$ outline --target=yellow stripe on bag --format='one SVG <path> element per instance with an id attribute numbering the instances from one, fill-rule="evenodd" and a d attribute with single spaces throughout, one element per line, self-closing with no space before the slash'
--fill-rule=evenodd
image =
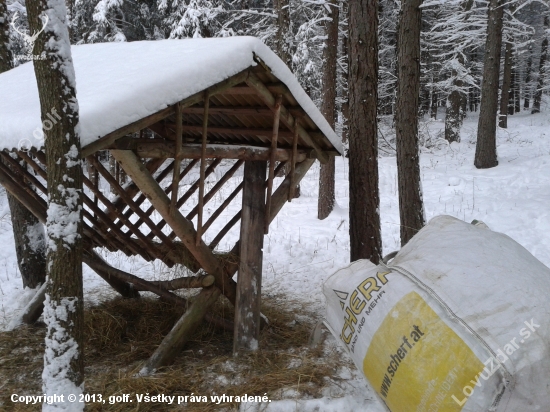
<path id="1" fill-rule="evenodd" d="M 484 366 L 468 346 L 431 308 L 417 292 L 411 292 L 402 298 L 390 311 L 375 334 L 363 362 L 364 374 L 383 399 L 392 412 L 460 412 L 463 406 L 452 400 L 451 395 L 461 395 L 463 388 L 483 370 Z"/>

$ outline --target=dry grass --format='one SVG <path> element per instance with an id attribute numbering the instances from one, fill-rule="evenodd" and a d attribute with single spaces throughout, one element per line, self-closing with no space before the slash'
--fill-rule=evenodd
<path id="1" fill-rule="evenodd" d="M 88 404 L 87 411 L 169 411 L 179 410 L 194 411 L 238 410 L 238 403 L 215 404 L 211 403 L 191 403 L 178 406 L 156 403 L 137 403 L 135 394 L 163 394 L 172 396 L 199 395 L 203 396 L 218 395 L 268 395 L 270 399 L 277 399 L 283 389 L 291 388 L 302 396 L 315 396 L 325 384 L 325 377 L 334 374 L 332 363 L 322 357 L 322 348 L 308 348 L 308 338 L 313 325 L 312 317 L 300 303 L 271 298 L 264 300 L 262 311 L 270 320 L 270 324 L 262 331 L 260 344 L 261 350 L 256 353 L 243 355 L 238 358 L 232 357 L 232 333 L 204 324 L 187 344 L 172 366 L 160 370 L 152 377 L 134 377 L 144 363 L 182 313 L 181 309 L 158 300 L 143 298 L 139 300 L 116 299 L 85 310 L 86 337 L 86 392 L 100 394 L 107 399 L 106 404 Z M 41 394 L 41 381 L 44 327 L 21 327 L 17 331 L 0 333 L 0 409 L 8 411 L 30 411 L 41 409 L 11 403 L 9 398 L 12 393 L 35 395 Z M 214 309 L 215 314 L 229 318 L 233 316 L 232 310 L 228 304 L 218 303 Z M 108 396 L 130 394 L 131 403 L 108 404 Z"/>

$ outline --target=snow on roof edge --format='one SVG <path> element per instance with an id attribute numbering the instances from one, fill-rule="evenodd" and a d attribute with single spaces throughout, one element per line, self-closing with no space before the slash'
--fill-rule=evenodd
<path id="1" fill-rule="evenodd" d="M 286 85 L 296 100 L 338 152 L 342 154 L 342 143 L 319 110 L 300 85 L 290 70 L 271 49 L 255 37 L 239 36 L 226 38 L 144 41 L 125 43 L 101 43 L 71 46 L 76 74 L 77 94 L 80 110 L 80 134 L 83 147 L 118 129 L 159 111 L 257 64 L 254 60 L 254 54 L 261 59 L 276 77 Z M 0 100 L 0 149 L 20 148 L 23 141 L 25 146 L 41 148 L 43 143 L 38 93 L 32 64 L 27 63 L 0 75 L 0 95 L 10 97 Z M 58 113 L 50 113 L 49 119 L 55 119 Z M 46 134 L 49 127 L 45 123 Z M 188 81 L 181 82 L 182 77 Z"/>

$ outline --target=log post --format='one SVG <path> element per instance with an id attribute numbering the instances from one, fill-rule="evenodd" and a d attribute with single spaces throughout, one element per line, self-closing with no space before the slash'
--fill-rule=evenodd
<path id="1" fill-rule="evenodd" d="M 233 353 L 237 354 L 243 350 L 257 350 L 260 330 L 260 306 L 262 271 L 262 255 L 265 219 L 264 188 L 267 163 L 262 161 L 247 161 L 244 168 L 240 240 L 240 252 L 235 313 L 235 325 Z"/>
<path id="2" fill-rule="evenodd" d="M 295 126 L 292 149 L 292 157 L 290 171 L 289 175 L 290 177 L 290 187 L 288 193 L 288 201 L 291 202 L 295 195 L 296 184 L 295 183 L 295 172 L 297 159 L 297 146 L 299 134 L 298 133 L 298 129 L 300 122 L 299 117 L 295 122 Z"/>
<path id="3" fill-rule="evenodd" d="M 218 298 L 220 294 L 220 290 L 215 287 L 209 287 L 202 290 L 191 305 L 166 336 L 150 358 L 139 372 L 139 376 L 148 376 L 155 372 L 159 367 L 164 366 L 170 363 L 189 339 L 192 333 L 203 319 L 208 309 Z"/>

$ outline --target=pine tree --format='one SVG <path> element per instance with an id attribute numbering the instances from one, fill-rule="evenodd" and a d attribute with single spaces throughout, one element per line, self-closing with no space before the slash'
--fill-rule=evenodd
<path id="1" fill-rule="evenodd" d="M 67 395 L 72 393 L 78 396 L 83 390 L 84 367 L 83 358 L 83 303 L 82 280 L 82 253 L 83 249 L 81 211 L 82 173 L 78 127 L 78 103 L 76 97 L 76 84 L 71 55 L 64 0 L 26 0 L 30 27 L 34 33 L 41 29 L 43 24 L 41 17 L 48 20 L 43 32 L 36 40 L 34 54 L 43 56 L 44 60 L 34 60 L 34 66 L 40 101 L 42 119 L 46 120 L 48 115 L 53 109 L 63 117 L 49 131 L 45 140 L 48 180 L 47 247 L 48 283 L 44 308 L 44 320 L 47 326 L 43 378 L 43 392 L 47 395 Z M 83 411 L 84 403 L 68 403 L 43 404 L 43 411 L 56 410 Z"/>
<path id="2" fill-rule="evenodd" d="M 496 146 L 496 120 L 498 108 L 498 95 L 500 62 L 503 28 L 503 0 L 490 0 L 488 10 L 488 20 L 481 95 L 480 114 L 478 124 L 477 140 L 474 164 L 476 168 L 490 168 L 498 165 Z"/>
<path id="3" fill-rule="evenodd" d="M 399 21 L 398 44 L 397 48 L 398 54 L 398 84 L 395 121 L 396 125 L 396 140 L 399 199 L 401 245 L 406 244 L 425 224 L 420 177 L 419 154 L 418 119 L 420 76 L 420 48 L 421 0 L 402 0 L 401 14 Z"/>
<path id="4" fill-rule="evenodd" d="M 323 89 L 322 106 L 321 111 L 333 129 L 334 128 L 336 116 L 337 70 L 337 59 L 339 27 L 339 5 L 337 0 L 331 0 L 329 19 L 326 24 L 327 37 L 324 55 Z M 327 164 L 321 164 L 319 182 L 318 215 L 318 219 L 325 219 L 332 212 L 335 202 L 335 158 L 331 156 Z"/>
<path id="5" fill-rule="evenodd" d="M 378 263 L 382 253 L 382 247 L 379 210 L 380 206 L 378 179 L 378 139 L 377 114 L 378 92 L 378 0 L 350 0 L 348 13 L 349 35 L 349 75 L 348 79 L 349 101 L 349 152 L 350 218 L 350 260 L 369 259 L 374 263 Z"/>

